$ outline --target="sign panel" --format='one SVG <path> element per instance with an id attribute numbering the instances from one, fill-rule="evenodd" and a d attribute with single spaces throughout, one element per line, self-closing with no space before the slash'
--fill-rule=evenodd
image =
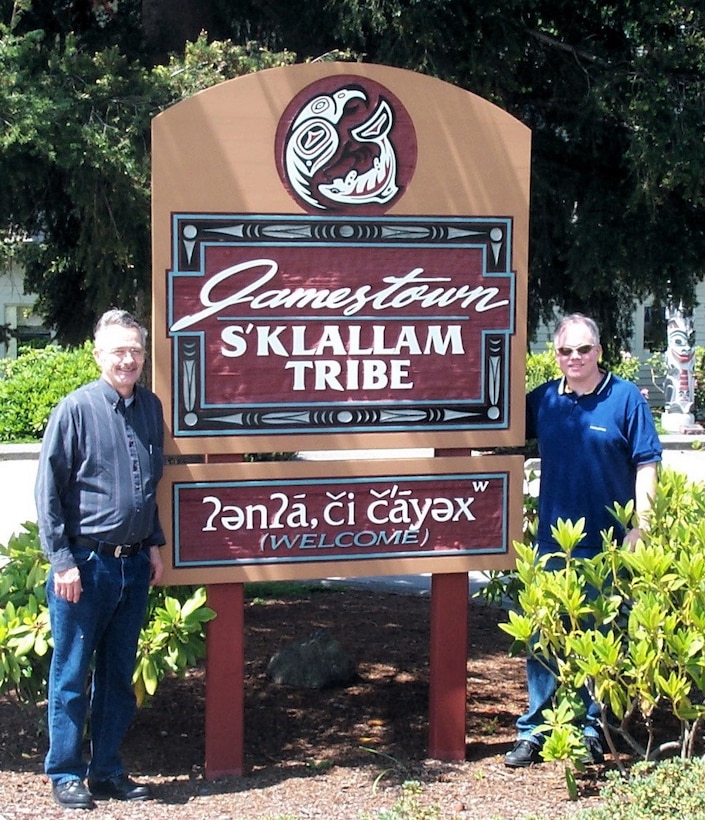
<path id="1" fill-rule="evenodd" d="M 391 462 L 298 462 L 200 465 L 168 467 L 161 485 L 160 509 L 174 525 L 167 538 L 174 551 L 166 583 L 201 583 L 218 573 L 219 580 L 265 580 L 375 574 L 456 571 L 513 564 L 512 541 L 521 537 L 521 488 L 523 480 L 523 459 L 519 457 L 478 457 L 407 459 Z"/>
<path id="2" fill-rule="evenodd" d="M 168 409 L 169 450 L 184 454 L 370 447 L 452 447 L 512 445 L 523 442 L 523 412 L 530 137 L 524 125 L 483 99 L 441 81 L 390 67 L 343 63 L 288 66 L 225 82 L 174 106 L 155 118 L 153 127 L 154 385 Z"/>
<path id="3" fill-rule="evenodd" d="M 174 257 L 179 267 L 169 272 L 169 334 L 173 341 L 174 435 L 180 437 L 292 433 L 356 433 L 368 431 L 501 430 L 509 427 L 509 349 L 514 319 L 514 277 L 508 267 L 512 225 L 509 219 L 455 219 L 272 217 L 175 215 L 173 219 Z"/>

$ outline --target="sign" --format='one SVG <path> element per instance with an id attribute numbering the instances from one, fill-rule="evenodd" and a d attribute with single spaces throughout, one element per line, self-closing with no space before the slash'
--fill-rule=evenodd
<path id="1" fill-rule="evenodd" d="M 523 459 L 516 457 L 478 457 L 407 459 L 392 462 L 277 462 L 275 477 L 268 463 L 173 466 L 160 484 L 160 509 L 174 529 L 166 535 L 174 550 L 173 569 L 169 569 L 166 583 L 202 583 L 217 572 L 219 580 L 239 581 L 398 573 L 415 574 L 445 568 L 485 568 L 510 559 L 512 541 L 520 536 L 512 525 L 521 521 Z"/>
<path id="2" fill-rule="evenodd" d="M 243 436 L 261 433 L 356 433 L 369 431 L 502 430 L 509 426 L 509 347 L 514 318 L 514 281 L 508 266 L 511 220 L 455 219 L 433 220 L 390 218 L 354 221 L 347 217 L 203 217 L 173 216 L 174 255 L 179 267 L 169 272 L 169 334 L 173 341 L 175 437 Z"/>
<path id="3" fill-rule="evenodd" d="M 241 771 L 242 721 L 231 705 L 242 700 L 242 663 L 233 664 L 232 635 L 242 635 L 242 610 L 222 588 L 226 582 L 433 572 L 436 602 L 432 643 L 445 657 L 431 656 L 430 753 L 454 757 L 464 752 L 466 641 L 464 626 L 449 633 L 442 625 L 466 624 L 467 570 L 512 567 L 511 543 L 522 535 L 523 458 L 498 456 L 335 462 L 211 463 L 244 453 L 375 448 L 462 449 L 523 444 L 530 138 L 527 127 L 484 99 L 433 78 L 389 67 L 351 63 L 316 63 L 269 70 L 222 83 L 176 105 L 155 118 L 152 131 L 153 329 L 153 385 L 167 408 L 167 452 L 182 458 L 205 455 L 206 464 L 168 465 L 160 485 L 160 511 L 172 557 L 166 563 L 164 583 L 206 583 L 220 613 L 209 631 L 209 679 L 227 681 L 207 705 L 206 747 L 234 748 L 225 724 L 241 737 L 236 761 L 227 752 L 205 762 L 209 775 Z"/>
<path id="4" fill-rule="evenodd" d="M 341 63 L 292 66 L 258 73 L 221 84 L 174 106 L 155 118 L 153 128 L 154 386 L 167 405 L 168 451 L 183 454 L 378 447 L 480 447 L 522 444 L 530 139 L 528 129 L 489 102 L 432 78 L 388 67 Z"/>

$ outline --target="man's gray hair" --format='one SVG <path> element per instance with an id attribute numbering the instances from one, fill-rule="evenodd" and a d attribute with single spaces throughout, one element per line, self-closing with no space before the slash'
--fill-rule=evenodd
<path id="1" fill-rule="evenodd" d="M 555 330 L 553 337 L 554 346 L 557 346 L 558 340 L 564 330 L 568 325 L 577 324 L 581 324 L 587 327 L 593 339 L 593 344 L 600 345 L 600 334 L 598 326 L 594 320 L 580 313 L 573 313 L 564 317 L 558 324 Z"/>
<path id="2" fill-rule="evenodd" d="M 94 339 L 96 339 L 101 331 L 109 326 L 116 325 L 126 328 L 130 328 L 137 329 L 140 333 L 143 347 L 146 347 L 147 337 L 147 330 L 133 315 L 124 310 L 114 308 L 107 311 L 101 316 L 96 324 L 94 334 Z"/>

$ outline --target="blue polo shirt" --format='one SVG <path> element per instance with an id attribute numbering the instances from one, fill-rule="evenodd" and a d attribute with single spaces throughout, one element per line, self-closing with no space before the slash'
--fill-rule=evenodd
<path id="1" fill-rule="evenodd" d="M 602 549 L 601 531 L 614 527 L 615 538 L 621 541 L 625 533 L 608 510 L 617 502 L 623 506 L 635 496 L 636 468 L 640 465 L 661 461 L 662 448 L 648 404 L 635 385 L 608 372 L 593 392 L 579 396 L 568 388 L 565 378 L 549 381 L 530 392 L 527 398 L 527 438 L 537 438 L 541 465 L 537 544 L 541 553 L 554 552 L 557 546 L 550 529 L 559 518 L 575 522 L 584 516 L 586 536 L 574 553 L 577 557 L 594 555 Z"/>

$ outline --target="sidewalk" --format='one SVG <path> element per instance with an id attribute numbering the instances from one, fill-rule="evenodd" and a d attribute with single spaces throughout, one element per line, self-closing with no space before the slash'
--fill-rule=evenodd
<path id="1" fill-rule="evenodd" d="M 33 490 L 40 444 L 0 444 L 0 486 L 2 490 L 0 506 L 0 543 L 5 544 L 13 533 L 20 531 L 22 523 L 36 520 Z M 705 482 L 705 436 L 683 436 L 669 435 L 662 437 L 664 452 L 663 460 L 664 464 L 684 473 L 689 480 Z M 306 460 L 386 459 L 430 456 L 433 450 L 388 450 L 309 451 L 301 454 Z M 346 579 L 350 583 L 359 583 L 370 589 L 381 584 L 383 588 L 416 594 L 430 594 L 430 574 L 414 576 L 390 576 L 386 578 L 358 579 Z M 474 590 L 482 581 L 482 573 L 470 573 L 470 587 Z M 694 442 L 699 442 L 701 449 L 693 449 Z"/>
<path id="2" fill-rule="evenodd" d="M 33 490 L 37 469 L 37 461 L 40 444 L 6 444 L 0 446 L 0 524 L 0 544 L 7 544 L 10 536 L 21 529 L 21 524 L 27 521 L 36 522 L 37 518 L 33 494 Z"/>

